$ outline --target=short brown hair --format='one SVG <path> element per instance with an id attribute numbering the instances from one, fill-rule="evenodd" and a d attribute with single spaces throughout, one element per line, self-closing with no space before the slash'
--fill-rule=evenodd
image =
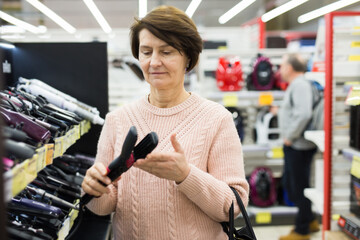
<path id="1" fill-rule="evenodd" d="M 141 30 L 145 28 L 158 38 L 165 42 L 176 49 L 181 53 L 186 54 L 190 61 L 186 71 L 189 71 L 194 68 L 198 61 L 202 48 L 202 40 L 193 21 L 182 11 L 180 9 L 170 6 L 159 6 L 147 14 L 144 18 L 140 19 L 136 18 L 130 29 L 130 36 L 131 48 L 133 56 L 138 60 L 139 54 L 139 34 Z"/>
<path id="2" fill-rule="evenodd" d="M 307 64 L 306 62 L 299 54 L 295 53 L 289 53 L 287 56 L 287 60 L 286 60 L 296 72 L 306 72 L 307 68 Z"/>

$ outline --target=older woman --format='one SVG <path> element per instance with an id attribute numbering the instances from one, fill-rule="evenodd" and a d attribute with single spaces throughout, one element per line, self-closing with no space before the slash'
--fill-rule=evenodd
<path id="1" fill-rule="evenodd" d="M 168 6 L 160 6 L 150 12 L 142 19 L 137 19 L 131 28 L 131 47 L 134 57 L 139 60 L 145 79 L 150 85 L 150 93 L 134 103 L 123 106 L 108 114 L 99 141 L 96 162 L 87 172 L 82 186 L 84 191 L 98 197 L 88 204 L 88 208 L 97 214 L 104 215 L 114 212 L 113 223 L 113 231 L 116 239 L 187 239 L 228 239 L 219 222 L 228 220 L 228 212 L 232 201 L 236 202 L 234 195 L 229 186 L 234 187 L 239 193 L 244 203 L 247 204 L 249 187 L 245 177 L 241 144 L 231 115 L 223 106 L 205 99 L 194 93 L 187 92 L 184 87 L 185 73 L 196 66 L 202 47 L 202 40 L 192 20 L 181 10 Z M 159 143 L 156 149 L 144 159 L 139 159 L 130 170 L 123 174 L 120 180 L 112 184 L 106 174 L 106 167 L 121 151 L 121 147 L 130 126 L 136 126 L 140 140 L 152 130 L 159 135 Z M 98 180 L 110 185 L 105 187 L 98 183 Z M 234 211 L 238 214 L 241 210 L 236 206 Z"/>

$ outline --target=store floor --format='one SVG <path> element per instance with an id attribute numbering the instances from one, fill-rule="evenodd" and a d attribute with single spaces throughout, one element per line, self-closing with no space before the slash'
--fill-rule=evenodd
<path id="1" fill-rule="evenodd" d="M 294 226 L 281 225 L 283 226 L 260 226 L 254 227 L 254 231 L 257 238 L 257 240 L 278 240 L 280 236 L 285 235 L 286 235 L 290 232 L 293 227 Z M 322 234 L 320 230 L 319 232 L 311 234 L 311 240 L 321 240 Z"/>

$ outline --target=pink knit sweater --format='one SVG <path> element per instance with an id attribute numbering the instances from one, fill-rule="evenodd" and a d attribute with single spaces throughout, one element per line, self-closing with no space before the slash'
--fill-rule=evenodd
<path id="1" fill-rule="evenodd" d="M 150 104 L 145 97 L 131 104 L 122 107 L 108 114 L 99 140 L 96 161 L 102 162 L 107 166 L 114 158 L 120 154 L 123 141 L 130 127 L 135 126 L 138 132 L 138 142 L 152 130 L 159 135 L 159 144 L 154 151 L 161 152 L 174 151 L 170 141 L 170 135 L 175 132 L 179 141 L 191 166 L 190 174 L 182 183 L 177 184 L 173 181 L 162 179 L 134 167 L 128 170 L 117 184 L 111 185 L 110 193 L 91 201 L 87 206 L 96 214 L 105 215 L 115 212 L 113 219 L 113 228 L 115 239 L 120 240 L 144 239 L 153 240 L 188 240 L 201 239 L 208 240 L 227 239 L 219 222 L 228 220 L 228 211 L 232 201 L 236 202 L 234 195 L 228 185 L 235 187 L 238 191 L 245 205 L 248 201 L 249 187 L 245 178 L 243 161 L 242 148 L 231 114 L 221 105 L 205 99 L 193 93 L 186 101 L 172 108 L 158 108 Z M 239 209 L 235 203 L 235 212 L 240 213 Z"/>

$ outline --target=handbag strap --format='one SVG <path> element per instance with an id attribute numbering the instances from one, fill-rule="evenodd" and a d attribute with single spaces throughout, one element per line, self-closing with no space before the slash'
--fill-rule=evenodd
<path id="1" fill-rule="evenodd" d="M 222 222 L 221 224 L 225 233 L 227 233 L 229 240 L 234 240 L 234 236 L 235 234 L 235 239 L 256 240 L 256 237 L 254 232 L 249 218 L 247 214 L 246 210 L 240 197 L 238 193 L 234 188 L 230 186 L 230 187 L 234 194 L 236 198 L 236 200 L 240 208 L 243 217 L 245 221 L 245 226 L 238 230 L 235 229 L 234 224 L 234 205 L 233 201 L 229 210 L 229 222 Z"/>

